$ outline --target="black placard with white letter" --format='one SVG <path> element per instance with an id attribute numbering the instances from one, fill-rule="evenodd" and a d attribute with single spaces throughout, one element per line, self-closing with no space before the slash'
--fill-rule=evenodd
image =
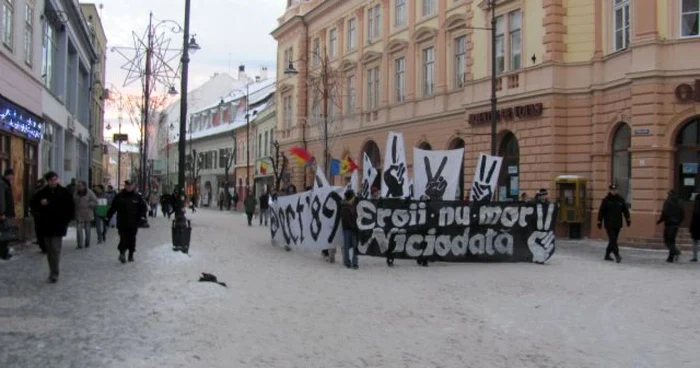
<path id="1" fill-rule="evenodd" d="M 553 204 L 513 203 L 490 203 L 482 205 L 469 205 L 462 201 L 431 201 L 427 202 L 391 199 L 361 200 L 357 208 L 360 235 L 359 254 L 384 257 L 390 254 L 395 258 L 414 259 L 422 258 L 450 262 L 532 262 L 543 263 L 553 255 L 555 242 L 554 230 L 557 214 L 557 206 Z"/>

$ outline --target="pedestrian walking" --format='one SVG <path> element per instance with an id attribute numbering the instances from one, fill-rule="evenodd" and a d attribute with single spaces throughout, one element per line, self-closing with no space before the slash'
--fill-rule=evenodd
<path id="1" fill-rule="evenodd" d="M 116 195 L 107 213 L 107 218 L 109 219 L 116 214 L 117 216 L 117 227 L 119 234 L 119 243 L 118 247 L 119 255 L 119 261 L 126 264 L 126 253 L 128 250 L 128 261 L 133 263 L 136 246 L 136 238 L 139 226 L 143 217 L 145 216 L 148 210 L 146 202 L 140 194 L 136 192 L 134 183 L 127 179 L 124 183 L 124 189 Z"/>
<path id="2" fill-rule="evenodd" d="M 1 226 L 6 227 L 11 225 L 10 223 L 15 216 L 15 208 L 12 184 L 14 181 L 14 171 L 11 167 L 4 171 L 3 176 L 0 180 L 0 220 Z M 9 242 L 4 242 L 0 242 L 0 259 L 7 260 L 11 259 L 12 257 L 9 246 Z"/>
<path id="3" fill-rule="evenodd" d="M 267 226 L 269 217 L 269 210 L 270 204 L 269 206 L 270 198 L 269 189 L 265 189 L 267 190 L 261 195 L 259 199 L 260 201 L 259 205 L 260 209 L 260 225 L 263 225 L 263 221 L 264 222 L 264 226 Z"/>
<path id="4" fill-rule="evenodd" d="M 97 205 L 94 212 L 95 214 L 95 225 L 98 238 L 97 243 L 100 244 L 106 242 L 107 219 L 106 215 L 108 210 L 108 199 L 105 190 L 104 186 L 100 184 L 101 185 L 95 185 L 94 190 L 95 195 L 97 198 Z"/>
<path id="5" fill-rule="evenodd" d="M 36 239 L 36 244 L 39 246 L 42 253 L 46 253 L 46 249 L 45 245 L 44 238 L 40 224 L 39 218 L 40 214 L 39 209 L 35 210 L 30 207 L 30 212 L 33 218 L 34 222 L 34 227 Z M 31 197 L 30 198 L 30 204 L 37 192 L 43 188 L 46 184 L 45 180 L 41 177 L 37 182 Z"/>
<path id="6" fill-rule="evenodd" d="M 89 189 L 87 187 L 85 182 L 81 180 L 76 182 L 76 190 L 74 197 L 75 214 L 77 238 L 77 249 L 88 248 L 90 247 L 92 221 L 95 219 L 94 212 L 98 202 L 96 195 Z"/>
<path id="7" fill-rule="evenodd" d="M 108 208 L 110 206 L 117 194 L 113 187 L 114 186 L 108 185 L 106 193 L 108 201 Z M 117 215 L 109 220 L 108 221 L 108 226 L 112 228 L 116 227 L 116 220 Z"/>
<path id="8" fill-rule="evenodd" d="M 613 254 L 617 263 L 621 262 L 622 258 L 619 253 L 619 247 L 617 242 L 623 223 L 623 215 L 628 227 L 631 225 L 629 209 L 627 204 L 624 198 L 618 194 L 618 186 L 612 183 L 609 187 L 609 194 L 602 200 L 598 216 L 598 225 L 599 230 L 604 225 L 609 240 L 604 259 L 609 261 L 613 260 L 610 255 Z"/>
<path id="9" fill-rule="evenodd" d="M 75 214 L 73 197 L 69 190 L 63 187 L 59 183 L 59 178 L 57 174 L 51 171 L 45 174 L 44 179 L 47 184 L 35 194 L 31 202 L 32 211 L 41 214 L 38 218 L 45 244 L 47 257 L 50 273 L 49 282 L 54 283 L 58 281 L 61 250 L 63 237 L 66 236 L 69 223 L 73 218 Z"/>
<path id="10" fill-rule="evenodd" d="M 357 198 L 353 190 L 350 189 L 345 192 L 345 199 L 341 204 L 340 213 L 343 231 L 344 246 L 343 247 L 343 264 L 348 268 L 358 269 L 358 249 L 359 229 L 357 225 Z M 350 254 L 352 250 L 352 259 Z"/>
<path id="11" fill-rule="evenodd" d="M 678 260 L 681 252 L 676 245 L 676 237 L 680 226 L 684 219 L 684 211 L 680 203 L 680 200 L 674 190 L 670 190 L 663 206 L 662 212 L 657 224 L 664 223 L 664 231 L 663 236 L 665 245 L 669 250 L 669 254 L 666 261 L 671 263 Z"/>
<path id="12" fill-rule="evenodd" d="M 248 188 L 244 202 L 244 208 L 247 218 L 248 226 L 252 226 L 252 221 L 253 215 L 257 206 L 257 201 L 254 196 L 251 190 L 249 189 Z"/>
<path id="13" fill-rule="evenodd" d="M 237 209 L 237 205 L 239 201 L 240 198 L 239 197 L 237 190 L 235 190 L 232 197 L 233 206 L 233 210 L 236 211 Z"/>
<path id="14" fill-rule="evenodd" d="M 157 193 L 152 191 L 150 195 L 149 194 L 150 213 L 152 218 L 157 218 L 159 199 Z"/>
<path id="15" fill-rule="evenodd" d="M 225 202 L 225 192 L 222 190 L 221 190 L 218 195 L 218 204 L 220 211 L 223 211 L 224 206 Z"/>
<path id="16" fill-rule="evenodd" d="M 698 248 L 700 244 L 700 195 L 695 195 L 692 215 L 689 228 L 692 240 L 692 248 L 693 258 L 689 261 L 694 262 L 698 262 Z"/>

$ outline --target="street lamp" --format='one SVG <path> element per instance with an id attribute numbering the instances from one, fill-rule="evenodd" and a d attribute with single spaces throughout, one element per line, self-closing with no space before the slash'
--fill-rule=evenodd
<path id="1" fill-rule="evenodd" d="M 170 139 L 171 133 L 174 129 L 174 125 L 172 123 L 169 125 L 169 129 L 166 134 L 167 141 L 166 142 L 166 179 L 168 190 L 170 187 L 170 175 L 169 168 L 170 170 L 169 159 L 169 155 Z"/>

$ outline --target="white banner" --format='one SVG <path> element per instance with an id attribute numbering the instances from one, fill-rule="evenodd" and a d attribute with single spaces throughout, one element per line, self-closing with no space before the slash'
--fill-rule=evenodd
<path id="1" fill-rule="evenodd" d="M 470 192 L 470 202 L 487 202 L 491 201 L 496 190 L 500 173 L 503 157 L 492 156 L 481 153 L 477 165 L 473 183 Z"/>
<path id="2" fill-rule="evenodd" d="M 356 170 L 352 172 L 351 176 L 350 181 L 347 186 L 346 189 L 350 189 L 357 194 L 359 189 L 359 170 Z"/>
<path id="3" fill-rule="evenodd" d="M 343 199 L 344 188 L 327 186 L 309 191 L 286 196 L 280 196 L 272 205 L 270 209 L 270 228 L 273 245 L 284 247 L 288 246 L 292 248 L 310 250 L 320 250 L 342 246 L 343 238 L 340 213 L 340 206 Z"/>
<path id="4" fill-rule="evenodd" d="M 384 163 L 384 169 L 382 177 L 381 192 L 381 196 L 385 198 L 405 198 L 409 196 L 410 190 L 407 170 L 406 157 L 403 137 L 402 133 L 389 132 L 386 148 Z"/>
<path id="5" fill-rule="evenodd" d="M 313 189 L 315 189 L 329 187 L 330 185 L 321 167 L 317 166 L 315 175 L 314 180 L 314 184 Z"/>
<path id="6" fill-rule="evenodd" d="M 369 156 L 365 153 L 363 153 L 363 174 L 361 192 L 360 190 L 359 197 L 369 199 L 371 196 L 371 187 L 375 180 L 378 173 L 376 169 L 373 166 Z"/>
<path id="7" fill-rule="evenodd" d="M 425 194 L 433 200 L 454 200 L 459 187 L 460 175 L 460 170 L 463 160 L 464 148 L 452 150 L 441 150 L 433 151 L 414 148 L 414 167 L 413 165 L 414 179 L 413 183 L 414 189 L 414 198 L 419 198 Z"/>

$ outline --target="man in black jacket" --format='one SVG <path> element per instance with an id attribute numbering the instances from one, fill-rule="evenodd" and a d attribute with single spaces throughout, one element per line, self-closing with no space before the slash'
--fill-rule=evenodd
<path id="1" fill-rule="evenodd" d="M 12 188 L 12 184 L 14 180 L 14 172 L 12 168 L 9 168 L 4 171 L 2 179 L 0 177 L 0 223 L 11 225 L 10 223 L 15 216 L 15 208 Z M 12 256 L 9 251 L 9 243 L 5 242 L 0 242 L 0 259 L 7 260 L 11 259 Z"/>
<path id="2" fill-rule="evenodd" d="M 260 225 L 263 225 L 263 221 L 265 226 L 267 226 L 268 222 L 269 214 L 269 190 L 266 189 L 264 193 L 259 197 L 260 215 Z"/>
<path id="3" fill-rule="evenodd" d="M 599 210 L 597 227 L 600 229 L 604 223 L 606 232 L 609 240 L 604 259 L 610 261 L 614 260 L 610 257 L 611 253 L 615 256 L 616 263 L 620 263 L 622 259 L 619 253 L 619 249 L 617 241 L 620 231 L 623 225 L 622 219 L 623 215 L 629 228 L 631 223 L 629 210 L 626 202 L 624 198 L 617 193 L 618 188 L 616 184 L 609 185 L 609 194 L 603 199 Z"/>
<path id="4" fill-rule="evenodd" d="M 131 181 L 126 179 L 124 189 L 116 195 L 109 209 L 106 218 L 108 222 L 115 213 L 117 214 L 117 227 L 120 239 L 118 247 L 119 253 L 119 261 L 126 264 L 126 259 L 125 254 L 128 249 L 129 252 L 128 259 L 129 263 L 134 261 L 134 255 L 136 244 L 136 237 L 141 220 L 146 214 L 148 210 L 148 206 L 143 198 L 139 193 L 135 191 L 135 184 Z"/>
<path id="5" fill-rule="evenodd" d="M 346 268 L 358 269 L 358 249 L 359 229 L 357 225 L 357 211 L 356 207 L 357 203 L 357 199 L 353 190 L 350 189 L 345 192 L 345 200 L 341 203 L 340 210 L 344 241 L 343 252 L 343 262 Z M 352 250 L 352 259 L 350 256 L 350 250 Z"/>
<path id="6" fill-rule="evenodd" d="M 54 172 L 47 172 L 44 177 L 46 185 L 35 193 L 31 201 L 31 209 L 33 213 L 39 213 L 40 215 L 37 219 L 37 225 L 41 227 L 41 234 L 44 238 L 44 245 L 46 250 L 50 273 L 49 282 L 54 283 L 58 281 L 60 259 L 62 244 L 62 238 L 66 236 L 68 225 L 75 215 L 73 195 L 65 188 L 60 185 L 58 175 Z"/>
<path id="7" fill-rule="evenodd" d="M 680 204 L 680 200 L 674 191 L 672 190 L 668 192 L 668 197 L 664 203 L 662 213 L 656 224 L 664 223 L 664 243 L 669 250 L 669 254 L 667 258 L 667 262 L 671 263 L 678 260 L 681 252 L 676 245 L 676 237 L 680 226 L 684 219 L 684 210 Z"/>

